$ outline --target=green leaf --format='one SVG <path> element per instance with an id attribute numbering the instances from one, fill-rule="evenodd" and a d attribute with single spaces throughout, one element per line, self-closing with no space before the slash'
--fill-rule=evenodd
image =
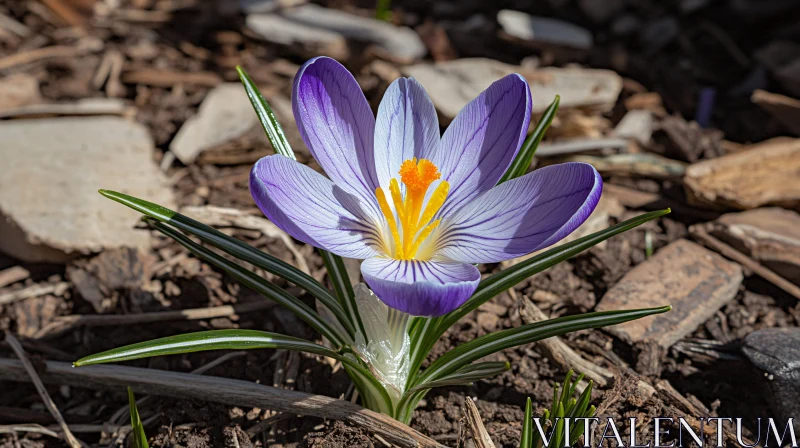
<path id="1" fill-rule="evenodd" d="M 551 104 L 544 112 L 532 134 L 527 138 L 519 152 L 501 179 L 498 183 L 499 184 L 511 179 L 524 175 L 530 166 L 535 153 L 547 130 L 551 124 L 555 116 L 559 106 L 561 96 L 557 95 Z"/>
<path id="2" fill-rule="evenodd" d="M 294 313 L 331 341 L 337 348 L 345 345 L 345 339 L 310 307 L 297 298 L 250 271 L 202 246 L 192 241 L 187 237 L 168 225 L 151 219 L 146 218 L 146 222 L 152 227 L 173 239 L 186 248 L 195 255 L 221 269 L 246 286 L 278 303 Z"/>
<path id="3" fill-rule="evenodd" d="M 109 190 L 99 190 L 100 194 L 106 197 L 131 208 L 149 217 L 172 226 L 195 236 L 204 242 L 220 249 L 234 257 L 258 267 L 300 287 L 321 301 L 337 318 L 353 337 L 354 331 L 344 310 L 330 291 L 312 277 L 291 265 L 271 255 L 265 253 L 247 244 L 229 236 L 213 228 L 167 208 L 135 197 Z"/>
<path id="4" fill-rule="evenodd" d="M 418 383 L 440 379 L 481 358 L 505 349 L 534 342 L 551 337 L 586 329 L 597 328 L 614 325 L 652 315 L 666 312 L 670 310 L 672 306 L 665 306 L 654 308 L 598 312 L 562 317 L 545 321 L 537 322 L 510 329 L 488 334 L 461 345 L 451 350 L 432 363 L 419 377 Z"/>
<path id="5" fill-rule="evenodd" d="M 526 398 L 526 403 L 524 417 L 522 425 L 521 438 L 519 448 L 532 448 L 533 437 L 532 410 L 532 401 L 530 397 Z"/>
<path id="6" fill-rule="evenodd" d="M 484 362 L 482 363 L 477 363 L 466 366 L 454 373 L 433 381 L 427 382 L 423 382 L 407 390 L 403 395 L 397 406 L 397 413 L 396 418 L 401 421 L 405 422 L 409 422 L 416 405 L 429 389 L 446 386 L 468 384 L 500 374 L 510 369 L 510 364 L 506 362 Z"/>
<path id="7" fill-rule="evenodd" d="M 510 364 L 507 362 L 485 362 L 481 363 L 477 363 L 466 366 L 452 374 L 443 377 L 437 380 L 428 382 L 424 382 L 414 387 L 405 393 L 408 395 L 424 390 L 439 387 L 458 385 L 470 384 L 476 381 L 496 376 L 510 369 Z"/>
<path id="8" fill-rule="evenodd" d="M 252 105 L 261 123 L 272 146 L 277 153 L 290 158 L 296 160 L 295 155 L 281 126 L 274 114 L 269 104 L 253 81 L 241 66 L 237 66 L 236 69 L 243 84 Z"/>
<path id="9" fill-rule="evenodd" d="M 301 351 L 330 357 L 346 363 L 345 359 L 349 359 L 332 350 L 309 341 L 279 334 L 254 330 L 236 329 L 216 330 L 196 332 L 161 338 L 125 346 L 88 356 L 73 363 L 77 367 L 96 364 L 124 361 L 158 356 L 180 354 L 214 350 L 241 350 L 262 348 Z"/>
<path id="10" fill-rule="evenodd" d="M 390 4 L 391 6 L 391 0 L 377 0 L 376 11 L 376 17 L 378 20 L 389 21 L 391 17 Z"/>
<path id="11" fill-rule="evenodd" d="M 601 231 L 558 246 L 541 253 L 500 272 L 494 274 L 483 280 L 471 298 L 463 305 L 454 311 L 444 316 L 428 319 L 416 329 L 416 334 L 412 334 L 411 357 L 411 377 L 417 372 L 430 351 L 441 336 L 453 325 L 463 317 L 497 295 L 535 274 L 566 260 L 612 237 L 652 220 L 670 213 L 670 209 L 666 209 L 643 214 Z"/>
<path id="12" fill-rule="evenodd" d="M 328 277 L 333 285 L 340 304 L 345 311 L 349 319 L 350 324 L 366 338 L 367 336 L 355 301 L 354 292 L 342 258 L 337 255 L 327 251 L 320 249 L 319 250 L 327 270 Z"/>
<path id="13" fill-rule="evenodd" d="M 132 448 L 149 448 L 146 435 L 144 431 L 143 425 L 136 406 L 134 394 L 131 388 L 127 388 L 128 395 L 132 430 L 131 437 L 132 435 Z"/>

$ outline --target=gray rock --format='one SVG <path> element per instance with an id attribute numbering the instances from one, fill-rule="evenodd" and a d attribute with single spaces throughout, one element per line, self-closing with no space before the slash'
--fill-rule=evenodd
<path id="1" fill-rule="evenodd" d="M 769 397 L 769 402 L 777 418 L 785 422 L 790 418 L 794 418 L 794 427 L 796 432 L 800 434 L 800 328 L 768 328 L 753 332 L 746 337 L 742 351 L 756 369 L 762 372 Z M 779 423 L 779 431 L 782 429 Z"/>
<path id="2" fill-rule="evenodd" d="M 185 122 L 170 144 L 170 150 L 183 164 L 189 164 L 202 152 L 240 136 L 258 125 L 258 119 L 244 89 L 240 83 L 226 83 L 216 87 L 207 94 L 196 115 Z"/>
<path id="3" fill-rule="evenodd" d="M 399 27 L 384 21 L 350 14 L 343 11 L 325 8 L 314 4 L 309 4 L 281 11 L 281 15 L 294 22 L 309 27 L 321 29 L 338 33 L 349 39 L 374 45 L 382 57 L 400 62 L 411 62 L 424 56 L 427 52 L 425 45 L 415 31 L 407 27 Z"/>
<path id="4" fill-rule="evenodd" d="M 97 189 L 111 189 L 143 198 L 170 207 L 173 203 L 172 194 L 153 161 L 154 143 L 144 126 L 116 117 L 84 117 L 9 121 L 0 123 L 0 205 L 0 251 L 27 262 L 62 262 L 74 255 L 96 252 L 106 248 L 125 247 L 145 247 L 149 245 L 149 231 L 134 229 L 140 214 L 99 195 Z"/>
<path id="5" fill-rule="evenodd" d="M 607 328 L 610 332 L 631 343 L 642 342 L 655 343 L 666 349 L 696 329 L 701 324 L 710 318 L 723 306 L 735 297 L 743 278 L 742 270 L 738 264 L 733 263 L 695 243 L 681 239 L 661 249 L 653 256 L 630 271 L 604 295 L 597 307 L 597 311 L 602 311 L 653 307 L 671 304 L 674 309 L 670 312 L 629 322 Z"/>
<path id="6" fill-rule="evenodd" d="M 572 107 L 587 107 L 607 109 L 613 106 L 622 88 L 622 79 L 613 71 L 592 69 L 547 67 L 534 71 L 524 70 L 520 67 L 503 63 L 495 60 L 480 58 L 465 58 L 436 64 L 424 63 L 401 68 L 404 74 L 415 78 L 424 86 L 444 121 L 452 120 L 462 108 L 495 81 L 511 73 L 519 73 L 526 77 L 531 87 L 534 112 L 539 113 L 545 110 L 553 100 L 557 94 L 561 96 L 560 107 L 564 109 Z"/>
<path id="7" fill-rule="evenodd" d="M 337 32 L 318 27 L 310 26 L 298 23 L 278 14 L 249 14 L 246 19 L 246 25 L 259 36 L 268 42 L 289 47 L 307 57 L 323 54 L 338 59 L 347 59 L 349 51 L 345 37 Z"/>
<path id="8" fill-rule="evenodd" d="M 560 46 L 583 50 L 589 50 L 593 44 L 593 40 L 591 32 L 577 25 L 556 19 L 534 16 L 519 11 L 501 10 L 497 16 L 498 22 L 506 34 L 521 41 L 536 45 L 543 44 Z"/>

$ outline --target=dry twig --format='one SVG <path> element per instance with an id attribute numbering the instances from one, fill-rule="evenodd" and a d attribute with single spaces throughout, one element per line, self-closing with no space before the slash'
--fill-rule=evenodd
<path id="1" fill-rule="evenodd" d="M 74 437 L 62 416 L 49 395 L 40 378 L 27 356 L 25 351 L 17 339 L 10 333 L 6 333 L 5 341 L 9 344 L 14 352 L 20 359 L 20 363 L 28 379 L 34 383 L 34 385 L 48 410 L 52 415 L 60 427 L 65 439 L 71 448 L 81 448 L 81 443 Z"/>
<path id="2" fill-rule="evenodd" d="M 279 389 L 241 380 L 122 366 L 91 366 L 76 368 L 67 363 L 48 361 L 46 365 L 47 371 L 40 376 L 42 380 L 49 383 L 71 385 L 77 387 L 100 387 L 118 389 L 129 386 L 140 393 L 168 396 L 177 398 L 203 400 L 229 405 L 255 407 L 293 414 L 313 416 L 344 421 L 378 435 L 397 446 L 404 448 L 444 448 L 444 446 L 411 428 L 387 416 L 338 399 L 295 391 Z M 22 364 L 17 360 L 0 359 L 0 379 L 15 381 L 30 381 Z"/>
<path id="3" fill-rule="evenodd" d="M 20 266 L 14 266 L 1 271 L 0 272 L 0 288 L 26 279 L 30 276 L 30 272 L 26 269 Z"/>
<path id="4" fill-rule="evenodd" d="M 41 296 L 47 294 L 62 295 L 69 287 L 71 283 L 65 282 L 61 282 L 54 284 L 36 284 L 20 290 L 14 291 L 0 295 L 0 305 L 4 305 L 30 298 Z"/>
<path id="5" fill-rule="evenodd" d="M 476 406 L 471 397 L 466 397 L 464 406 L 467 423 L 472 433 L 476 448 L 496 448 L 484 426 L 480 415 Z"/>

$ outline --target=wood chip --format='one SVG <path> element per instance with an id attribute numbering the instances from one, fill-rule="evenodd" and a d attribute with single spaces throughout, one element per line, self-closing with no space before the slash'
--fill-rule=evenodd
<path id="1" fill-rule="evenodd" d="M 181 84 L 188 84 L 213 87 L 223 82 L 222 78 L 215 73 L 206 71 L 192 72 L 179 72 L 175 71 L 145 68 L 129 71 L 123 73 L 121 79 L 123 83 L 146 85 L 158 87 L 170 87 Z"/>
<path id="2" fill-rule="evenodd" d="M 780 122 L 795 135 L 800 135 L 800 100 L 782 95 L 768 92 L 763 90 L 756 89 L 751 96 L 751 101 L 758 105 Z"/>
<path id="3" fill-rule="evenodd" d="M 66 282 L 61 282 L 54 284 L 36 284 L 20 290 L 9 292 L 4 294 L 0 294 L 0 305 L 4 305 L 23 300 L 48 294 L 61 295 L 69 288 L 70 283 Z"/>
<path id="4" fill-rule="evenodd" d="M 689 203 L 713 209 L 750 209 L 765 205 L 776 205 L 800 211 L 800 139 L 778 137 L 750 146 L 741 152 L 695 163 L 687 168 L 684 183 Z"/>
<path id="5" fill-rule="evenodd" d="M 653 256 L 631 270 L 607 292 L 597 306 L 597 311 L 617 310 L 672 305 L 673 311 L 656 317 L 652 316 L 610 327 L 606 330 L 632 343 L 643 341 L 657 343 L 662 347 L 667 348 L 696 329 L 701 324 L 712 316 L 716 311 L 735 297 L 743 278 L 742 271 L 738 264 L 733 263 L 693 242 L 680 239 L 661 249 Z"/>
<path id="6" fill-rule="evenodd" d="M 21 266 L 14 266 L 1 271 L 0 272 L 0 288 L 4 287 L 11 284 L 27 279 L 30 275 L 29 271 Z"/>

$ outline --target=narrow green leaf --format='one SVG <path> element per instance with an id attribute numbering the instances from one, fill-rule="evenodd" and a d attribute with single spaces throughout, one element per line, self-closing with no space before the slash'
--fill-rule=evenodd
<path id="1" fill-rule="evenodd" d="M 345 344 L 344 338 L 311 308 L 300 300 L 252 272 L 200 245 L 192 241 L 187 237 L 173 228 L 161 222 L 145 218 L 149 225 L 173 239 L 186 248 L 195 255 L 223 270 L 244 285 L 284 306 L 310 325 L 331 341 L 338 348 Z"/>
<path id="2" fill-rule="evenodd" d="M 521 438 L 519 448 L 532 448 L 533 444 L 533 433 L 532 410 L 532 401 L 529 396 L 526 400 L 525 412 L 522 425 Z"/>
<path id="3" fill-rule="evenodd" d="M 284 335 L 261 331 L 236 329 L 234 330 L 217 330 L 198 332 L 162 338 L 121 347 L 85 357 L 73 363 L 76 367 L 159 356 L 189 353 L 201 351 L 219 350 L 276 349 L 299 351 L 316 354 L 336 359 L 342 363 L 356 383 L 365 397 L 376 410 L 392 415 L 391 399 L 383 387 L 372 374 L 355 359 L 309 341 Z"/>
<path id="4" fill-rule="evenodd" d="M 501 179 L 498 183 L 499 184 L 511 179 L 524 175 L 530 166 L 535 153 L 547 130 L 551 124 L 555 116 L 559 106 L 561 96 L 557 95 L 551 104 L 544 112 L 532 134 L 527 138 L 519 152 Z"/>
<path id="5" fill-rule="evenodd" d="M 252 105 L 265 131 L 268 138 L 276 153 L 283 155 L 292 159 L 296 159 L 295 155 L 281 126 L 274 114 L 269 104 L 253 81 L 241 66 L 237 66 L 236 69 L 243 84 Z"/>
<path id="6" fill-rule="evenodd" d="M 469 384 L 484 379 L 496 376 L 510 369 L 510 364 L 507 362 L 484 362 L 482 363 L 477 363 L 466 366 L 452 374 L 444 376 L 441 379 L 429 382 L 424 382 L 415 386 L 405 393 L 409 395 L 424 390 L 439 387 Z"/>
<path id="7" fill-rule="evenodd" d="M 319 251 L 326 267 L 328 276 L 333 284 L 339 303 L 344 310 L 349 319 L 350 324 L 366 338 L 366 334 L 355 300 L 353 288 L 351 283 L 342 258 L 336 254 L 320 249 Z"/>
<path id="8" fill-rule="evenodd" d="M 353 337 L 355 328 L 348 322 L 348 316 L 330 291 L 312 277 L 293 266 L 277 258 L 184 215 L 159 205 L 118 192 L 107 190 L 99 190 L 100 194 L 156 220 L 170 225 L 184 232 L 194 235 L 202 241 L 216 247 L 234 257 L 258 267 L 300 287 L 321 301 L 337 318 Z"/>
<path id="9" fill-rule="evenodd" d="M 391 0 L 377 0 L 376 11 L 376 18 L 385 21 L 389 21 L 391 17 L 390 4 L 391 6 Z"/>
<path id="10" fill-rule="evenodd" d="M 88 356 L 73 363 L 77 367 L 96 364 L 124 361 L 158 356 L 180 354 L 214 350 L 241 350 L 262 348 L 301 351 L 330 357 L 344 362 L 345 357 L 336 352 L 323 346 L 301 339 L 274 333 L 253 330 L 237 329 L 217 330 L 196 332 L 166 337 L 129 345 Z"/>
<path id="11" fill-rule="evenodd" d="M 132 430 L 131 437 L 132 435 L 132 448 L 149 448 L 146 434 L 145 434 L 142 422 L 136 406 L 134 394 L 131 388 L 129 386 L 127 389 L 129 401 L 129 405 Z"/>
<path id="12" fill-rule="evenodd" d="M 488 334 L 461 345 L 451 350 L 432 363 L 419 377 L 418 383 L 437 380 L 481 358 L 505 349 L 580 330 L 614 325 L 652 315 L 666 312 L 670 310 L 671 306 L 631 310 L 624 310 L 588 313 L 557 318 L 525 325 L 515 328 Z"/>
<path id="13" fill-rule="evenodd" d="M 548 448 L 563 448 L 561 441 L 564 435 L 564 408 L 563 403 L 559 402 L 555 410 L 555 417 L 554 422 L 555 424 L 553 432 L 549 441 Z"/>

